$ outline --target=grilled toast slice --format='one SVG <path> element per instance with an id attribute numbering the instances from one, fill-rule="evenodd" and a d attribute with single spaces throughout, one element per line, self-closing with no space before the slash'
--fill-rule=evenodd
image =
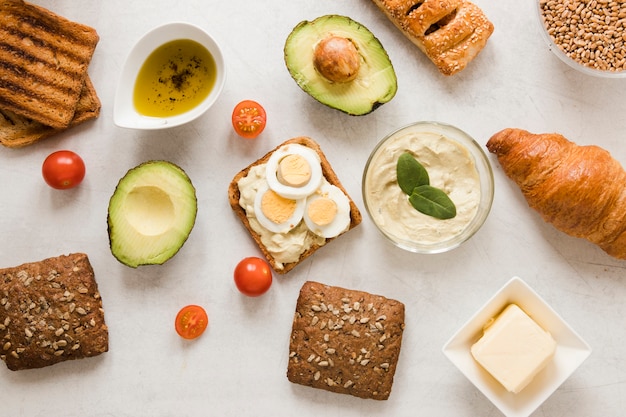
<path id="1" fill-rule="evenodd" d="M 27 146 L 46 138 L 66 130 L 67 129 L 56 129 L 11 112 L 0 109 L 0 144 L 10 148 L 18 148 Z M 68 127 L 70 128 L 98 117 L 100 113 L 101 105 L 99 98 L 90 78 L 86 76 L 84 85 L 73 118 Z"/>
<path id="2" fill-rule="evenodd" d="M 99 39 L 96 29 L 69 20 L 41 7 L 19 0 L 0 0 L 0 108 L 28 118 L 56 129 L 66 128 L 72 120 L 85 80 L 88 67 Z"/>

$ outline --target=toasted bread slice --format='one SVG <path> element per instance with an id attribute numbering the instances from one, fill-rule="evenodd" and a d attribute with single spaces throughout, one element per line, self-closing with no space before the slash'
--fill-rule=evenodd
<path id="1" fill-rule="evenodd" d="M 468 0 L 372 0 L 395 26 L 434 63 L 439 71 L 445 75 L 453 75 L 462 70 L 476 57 L 486 44 L 488 39 L 493 32 L 494 27 L 480 8 Z"/>
<path id="2" fill-rule="evenodd" d="M 260 234 L 253 229 L 250 223 L 247 212 L 240 204 L 240 200 L 241 194 L 238 183 L 241 179 L 247 176 L 252 168 L 259 165 L 267 163 L 273 152 L 285 145 L 290 144 L 300 144 L 312 149 L 317 153 L 321 161 L 322 173 L 325 179 L 331 184 L 337 186 L 348 197 L 350 206 L 350 223 L 348 228 L 338 236 L 352 229 L 362 222 L 362 218 L 361 213 L 340 182 L 326 157 L 317 143 L 309 137 L 297 137 L 284 142 L 268 153 L 242 170 L 234 177 L 229 186 L 228 193 L 229 200 L 231 207 L 248 231 L 259 247 L 273 269 L 280 274 L 285 274 L 294 268 L 302 261 L 314 253 L 321 247 L 335 238 L 319 238 L 314 239 L 310 246 L 302 251 L 296 261 L 292 262 L 280 262 L 275 255 L 266 246 L 263 242 Z M 313 235 L 309 230 L 307 233 Z"/>
<path id="3" fill-rule="evenodd" d="M 0 108 L 17 114 L 54 128 L 59 129 L 67 127 L 72 120 L 85 80 L 87 70 L 99 38 L 95 29 L 66 19 L 38 6 L 18 0 L 0 0 L 0 100 Z"/>
<path id="4" fill-rule="evenodd" d="M 67 129 L 56 129 L 11 112 L 0 109 L 0 144 L 10 148 L 18 148 L 30 145 L 40 140 L 66 130 Z M 89 120 L 97 118 L 100 114 L 101 104 L 96 91 L 89 77 L 86 77 L 84 86 L 75 111 L 74 116 L 68 128 L 73 127 Z"/>

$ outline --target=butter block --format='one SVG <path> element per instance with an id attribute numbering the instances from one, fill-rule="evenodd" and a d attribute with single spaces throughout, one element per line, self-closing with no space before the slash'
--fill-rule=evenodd
<path id="1" fill-rule="evenodd" d="M 471 353 L 475 360 L 508 390 L 513 393 L 518 393 L 528 385 L 531 381 L 550 361 L 554 355 L 556 348 L 556 342 L 549 333 L 543 329 L 516 304 L 510 304 L 495 319 L 484 328 L 483 335 L 471 348 Z"/>

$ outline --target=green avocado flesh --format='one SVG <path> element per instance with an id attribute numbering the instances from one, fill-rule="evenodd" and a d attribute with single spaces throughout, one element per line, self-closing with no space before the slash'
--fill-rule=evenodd
<path id="1" fill-rule="evenodd" d="M 311 21 L 304 21 L 298 24 L 287 38 L 284 49 L 284 59 L 291 76 L 302 89 L 323 104 L 351 115 L 366 115 L 394 97 L 397 90 L 397 78 L 391 62 L 381 43 L 366 27 L 348 17 L 336 15 L 326 15 Z M 342 37 L 352 41 L 360 57 L 360 67 L 354 80 L 343 82 L 333 82 L 319 73 L 314 64 L 314 53 L 318 43 L 330 36 Z"/>
<path id="2" fill-rule="evenodd" d="M 179 167 L 167 161 L 149 161 L 129 170 L 119 182 L 110 200 L 108 210 L 108 229 L 110 248 L 113 255 L 123 264 L 135 268 L 141 265 L 162 264 L 176 254 L 186 241 L 195 223 L 197 211 L 197 201 L 195 189 L 185 172 Z"/>

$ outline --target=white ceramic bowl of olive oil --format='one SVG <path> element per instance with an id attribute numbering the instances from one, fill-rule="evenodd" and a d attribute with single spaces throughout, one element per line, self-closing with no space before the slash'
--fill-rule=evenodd
<path id="1" fill-rule="evenodd" d="M 196 119 L 205 113 L 217 100 L 225 83 L 225 68 L 223 56 L 219 45 L 206 31 L 195 25 L 183 22 L 171 22 L 155 28 L 140 38 L 131 50 L 124 64 L 117 89 L 114 104 L 114 122 L 118 127 L 148 130 L 165 129 L 181 125 Z"/>

